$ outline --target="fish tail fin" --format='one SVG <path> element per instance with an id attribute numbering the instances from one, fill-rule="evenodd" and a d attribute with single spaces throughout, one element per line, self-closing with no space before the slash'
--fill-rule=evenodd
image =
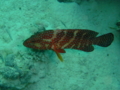
<path id="1" fill-rule="evenodd" d="M 111 33 L 107 33 L 109 34 L 105 34 L 95 38 L 93 42 L 93 44 L 98 45 L 103 47 L 107 47 L 108 46 L 112 43 L 114 39 L 114 35 Z"/>

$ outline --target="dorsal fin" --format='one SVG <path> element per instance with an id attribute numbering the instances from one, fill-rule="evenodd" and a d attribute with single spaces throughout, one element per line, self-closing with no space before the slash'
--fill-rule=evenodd
<path id="1" fill-rule="evenodd" d="M 79 31 L 76 33 L 76 39 L 82 39 L 80 38 L 85 39 L 91 39 L 95 38 L 98 34 L 98 32 L 93 31 L 85 29 L 81 30 L 77 30 Z"/>

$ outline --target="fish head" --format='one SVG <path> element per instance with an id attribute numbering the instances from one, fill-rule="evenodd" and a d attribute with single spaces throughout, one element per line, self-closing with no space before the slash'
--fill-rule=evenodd
<path id="1" fill-rule="evenodd" d="M 33 35 L 29 38 L 24 41 L 23 44 L 24 46 L 35 49 L 39 49 L 43 50 L 44 48 L 43 49 L 44 46 L 43 39 L 41 35 L 42 34 L 36 34 L 34 35 Z"/>

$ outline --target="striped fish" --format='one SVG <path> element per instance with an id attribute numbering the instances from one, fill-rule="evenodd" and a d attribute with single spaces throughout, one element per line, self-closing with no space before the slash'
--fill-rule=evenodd
<path id="1" fill-rule="evenodd" d="M 109 46 L 112 42 L 114 38 L 113 34 L 111 33 L 106 34 L 96 37 L 98 34 L 98 32 L 93 31 L 85 29 L 63 29 L 61 30 L 48 30 L 43 32 L 37 33 L 36 34 L 31 36 L 31 37 L 24 41 L 23 45 L 30 48 L 42 50 L 54 50 L 56 53 L 58 57 L 62 62 L 63 60 L 63 59 L 61 55 L 59 54 L 61 53 L 65 53 L 65 50 L 63 50 L 69 48 L 72 49 L 76 49 L 84 51 L 89 52 L 93 51 L 94 49 L 93 45 L 98 45 L 104 47 L 105 47 Z"/>

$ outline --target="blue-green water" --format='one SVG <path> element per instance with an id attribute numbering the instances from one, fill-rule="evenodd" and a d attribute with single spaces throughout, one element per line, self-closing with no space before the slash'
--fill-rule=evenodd
<path id="1" fill-rule="evenodd" d="M 5 0 L 0 0 L 0 90 L 120 90 L 120 68 L 119 70 L 120 62 L 120 24 L 119 26 L 120 20 L 120 1 L 118 0 L 76 0 L 77 3 L 73 2 L 60 2 L 56 0 Z M 65 49 L 66 53 L 61 54 L 65 62 L 61 62 L 56 55 L 52 50 L 47 50 L 43 51 L 43 50 L 38 51 L 27 48 L 23 45 L 24 40 L 25 40 L 35 33 L 40 32 L 46 30 L 55 30 L 59 29 L 87 29 L 99 32 L 99 35 L 105 34 L 110 32 L 114 34 L 114 40 L 112 44 L 108 47 L 104 47 L 94 46 L 95 50 L 92 52 L 84 52 L 79 50 L 69 49 Z"/>

